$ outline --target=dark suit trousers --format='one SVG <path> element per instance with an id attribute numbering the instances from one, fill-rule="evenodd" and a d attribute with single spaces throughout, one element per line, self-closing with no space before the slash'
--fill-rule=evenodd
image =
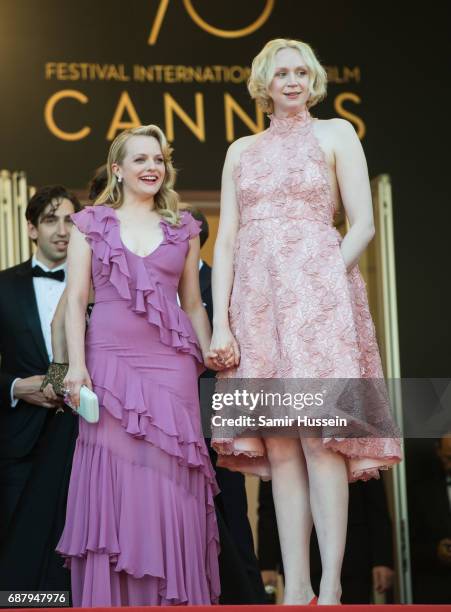
<path id="1" fill-rule="evenodd" d="M 3 478 L 11 482 L 6 492 L 14 494 L 14 499 L 10 497 L 8 511 L 12 511 L 7 532 L 0 548 L 0 590 L 70 590 L 70 572 L 63 567 L 63 559 L 54 552 L 64 526 L 66 500 L 74 447 L 77 434 L 77 418 L 69 411 L 59 415 L 52 411 L 48 415 L 43 433 L 31 457 L 24 461 L 3 461 Z"/>

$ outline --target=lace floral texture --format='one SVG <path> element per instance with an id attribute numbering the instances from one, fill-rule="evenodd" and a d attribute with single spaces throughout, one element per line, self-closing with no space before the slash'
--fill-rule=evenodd
<path id="1" fill-rule="evenodd" d="M 234 282 L 230 305 L 230 324 L 241 350 L 241 361 L 238 368 L 225 371 L 218 377 L 247 378 L 383 378 L 383 372 L 372 319 L 369 310 L 365 284 L 357 266 L 347 273 L 340 249 L 341 236 L 333 226 L 334 204 L 328 178 L 326 161 L 313 130 L 314 121 L 306 111 L 288 119 L 271 118 L 271 126 L 243 152 L 234 173 L 240 216 L 240 224 L 234 261 Z M 377 469 L 367 465 L 371 447 L 378 469 L 398 461 L 401 455 L 399 441 L 393 438 L 381 443 L 380 438 L 356 445 L 355 440 L 323 440 L 328 446 L 352 458 L 353 466 L 350 470 L 350 479 L 377 476 Z M 219 464 L 235 469 L 263 474 L 259 460 L 259 470 L 253 470 L 254 459 L 247 460 L 242 438 L 239 452 L 233 442 L 222 440 L 218 431 L 218 439 L 212 443 L 222 456 Z M 387 423 L 386 431 L 395 431 L 392 418 L 385 405 L 378 421 Z M 355 466 L 359 450 L 366 459 L 365 470 Z M 254 453 L 256 439 L 250 443 L 250 456 L 263 453 Z"/>

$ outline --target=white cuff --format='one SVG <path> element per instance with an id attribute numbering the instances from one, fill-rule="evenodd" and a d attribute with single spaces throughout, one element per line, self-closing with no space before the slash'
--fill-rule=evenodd
<path id="1" fill-rule="evenodd" d="M 21 378 L 16 378 L 13 382 L 10 389 L 10 393 L 11 405 L 12 408 L 16 407 L 16 406 L 19 401 L 19 399 L 14 397 L 14 389 L 15 383 L 19 380 L 21 380 Z"/>

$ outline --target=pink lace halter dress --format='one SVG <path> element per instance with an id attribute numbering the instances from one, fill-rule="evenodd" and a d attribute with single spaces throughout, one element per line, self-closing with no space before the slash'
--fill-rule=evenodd
<path id="1" fill-rule="evenodd" d="M 240 346 L 241 360 L 238 367 L 221 372 L 218 378 L 267 379 L 320 379 L 384 379 L 364 282 L 357 265 L 348 273 L 340 251 L 341 236 L 333 224 L 334 206 L 325 157 L 314 132 L 314 120 L 307 110 L 287 119 L 271 118 L 271 125 L 242 154 L 234 174 L 240 217 L 234 260 L 234 281 L 229 312 L 231 329 Z M 333 437 L 322 435 L 323 443 L 346 458 L 349 480 L 378 478 L 380 469 L 386 469 L 401 460 L 400 440 L 391 432 L 387 437 Z M 233 470 L 256 474 L 267 480 L 271 475 L 263 439 L 239 435 L 228 438 L 217 428 L 213 427 L 212 444 L 219 455 L 218 465 Z M 387 403 L 382 402 L 375 419 L 381 426 L 378 431 L 397 432 Z"/>

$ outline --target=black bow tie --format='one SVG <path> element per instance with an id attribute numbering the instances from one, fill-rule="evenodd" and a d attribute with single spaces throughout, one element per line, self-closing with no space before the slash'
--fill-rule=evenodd
<path id="1" fill-rule="evenodd" d="M 62 282 L 65 280 L 65 271 L 62 269 L 55 271 L 47 271 L 43 270 L 40 266 L 37 265 L 32 267 L 32 277 L 43 277 L 48 278 Z"/>

